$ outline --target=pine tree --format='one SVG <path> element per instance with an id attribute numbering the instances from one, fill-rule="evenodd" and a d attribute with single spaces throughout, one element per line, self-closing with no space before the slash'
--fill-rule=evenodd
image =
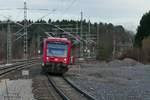
<path id="1" fill-rule="evenodd" d="M 142 47 L 142 40 L 150 35 L 150 10 L 149 12 L 143 15 L 141 20 L 140 21 L 140 25 L 138 26 L 137 33 L 135 37 L 135 41 L 134 45 L 137 47 Z"/>

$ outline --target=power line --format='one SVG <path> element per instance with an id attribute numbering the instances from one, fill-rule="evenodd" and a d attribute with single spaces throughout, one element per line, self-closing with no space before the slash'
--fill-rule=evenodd
<path id="1" fill-rule="evenodd" d="M 20 10 L 17 15 L 15 19 L 13 20 L 17 21 L 18 18 L 21 13 L 21 10 Z"/>
<path id="2" fill-rule="evenodd" d="M 70 9 L 77 0 L 72 0 L 72 1 L 68 6 L 66 3 L 64 11 L 61 12 L 61 17 L 66 14 L 69 9 L 70 11 Z M 63 1 L 64 1 L 65 0 L 63 0 Z M 54 20 L 55 20 L 55 19 L 54 18 Z"/>
<path id="3" fill-rule="evenodd" d="M 27 56 L 28 56 L 27 54 L 28 54 L 28 32 L 27 32 L 28 30 L 27 30 L 28 26 L 31 26 L 27 24 L 27 12 L 28 10 L 49 10 L 49 9 L 29 9 L 29 8 L 27 8 L 27 2 L 26 1 L 24 2 L 24 8 L 17 8 L 17 9 L 23 9 L 24 10 L 24 25 L 22 25 L 24 27 L 21 29 L 17 33 L 19 33 L 21 31 L 24 30 L 24 34 L 22 35 L 18 38 L 16 40 L 20 39 L 23 36 L 24 37 L 24 57 L 26 59 L 28 58 Z M 47 15 L 41 17 L 40 19 L 43 19 L 45 17 L 50 14 L 49 12 Z M 55 10 L 52 10 L 55 11 Z M 21 25 L 21 24 L 20 25 Z M 31 24 L 32 25 L 32 24 Z"/>
<path id="4" fill-rule="evenodd" d="M 23 27 L 15 33 L 15 35 L 19 34 L 22 30 L 24 30 L 25 27 Z M 33 22 L 35 23 L 32 23 L 26 26 L 28 27 L 32 26 L 34 24 L 41 24 L 39 23 Z M 49 13 L 45 15 L 38 19 L 39 20 L 43 19 L 45 17 L 51 13 Z M 14 43 L 16 41 L 25 35 L 24 33 L 23 35 L 22 35 L 15 40 L 14 39 Z"/>
<path id="5" fill-rule="evenodd" d="M 77 0 L 73 0 L 68 7 L 66 7 L 65 11 L 62 13 L 66 13 Z"/>

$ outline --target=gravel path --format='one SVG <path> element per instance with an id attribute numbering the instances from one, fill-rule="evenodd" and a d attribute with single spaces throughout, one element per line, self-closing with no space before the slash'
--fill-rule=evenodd
<path id="1" fill-rule="evenodd" d="M 32 80 L 24 80 L 18 79 L 20 80 L 1 80 L 0 85 L 0 100 L 35 100 L 33 96 L 32 89 Z"/>
<path id="2" fill-rule="evenodd" d="M 150 100 L 150 65 L 144 65 L 137 62 L 133 60 L 129 59 L 126 59 L 123 61 L 116 60 L 108 63 L 102 62 L 100 63 L 84 64 L 73 66 L 71 66 L 71 68 L 67 74 L 66 72 L 66 76 L 73 82 L 77 85 L 84 90 L 85 90 L 95 97 L 96 97 L 97 100 Z"/>

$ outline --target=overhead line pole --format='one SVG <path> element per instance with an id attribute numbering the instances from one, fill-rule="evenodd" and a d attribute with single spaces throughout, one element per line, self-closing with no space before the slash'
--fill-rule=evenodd
<path id="1" fill-rule="evenodd" d="M 99 28 L 99 23 L 97 23 L 97 54 L 95 55 L 99 55 L 99 51 L 100 47 L 99 45 L 100 39 L 99 41 L 100 37 Z"/>
<path id="2" fill-rule="evenodd" d="M 28 26 L 27 19 L 27 9 L 28 11 L 26 0 L 24 2 L 24 9 L 23 7 L 24 13 L 24 24 L 23 25 L 19 23 L 15 23 L 18 25 L 24 27 L 22 28 L 14 34 L 16 34 L 16 35 L 23 30 L 24 31 L 23 34 L 24 35 L 22 35 L 18 38 L 14 41 L 16 41 L 17 40 L 22 37 L 24 37 L 24 58 L 27 59 L 28 59 L 28 35 L 27 28 L 33 24 L 29 25 Z M 12 42 L 10 38 L 11 38 L 10 25 L 10 23 L 13 22 L 9 20 L 8 25 L 7 31 L 8 29 L 7 34 L 7 63 L 10 61 L 12 54 L 9 53 L 13 53 L 11 51 L 12 46 L 11 48 L 12 44 L 10 43 Z M 0 9 L 1 10 L 12 10 L 10 9 Z M 47 9 L 38 9 L 41 10 L 49 10 Z M 44 15 L 41 19 L 45 17 Z M 23 8 L 19 8 L 17 9 L 21 9 Z M 49 14 L 50 14 L 49 12 L 46 16 Z M 53 12 L 55 11 L 54 9 Z"/>
<path id="3" fill-rule="evenodd" d="M 89 19 L 88 26 L 88 38 L 86 39 L 91 40 L 91 23 Z M 90 50 L 88 56 L 89 58 L 91 55 L 91 50 L 90 49 L 92 48 L 87 48 Z"/>
<path id="4" fill-rule="evenodd" d="M 12 36 L 10 28 L 10 20 L 8 19 L 7 33 L 7 64 L 10 63 L 12 56 Z"/>
<path id="5" fill-rule="evenodd" d="M 27 5 L 25 0 L 24 5 L 24 35 L 25 33 L 24 38 L 24 58 L 27 59 L 28 57 L 27 53 L 28 55 L 28 39 L 27 26 Z"/>
<path id="6" fill-rule="evenodd" d="M 88 29 L 89 37 L 91 37 L 91 23 L 89 19 L 88 25 Z"/>
<path id="7" fill-rule="evenodd" d="M 82 25 L 83 27 L 83 22 L 82 24 L 83 18 L 83 12 L 81 12 L 81 19 L 80 32 L 80 37 L 83 38 L 82 33 L 83 35 L 82 31 L 83 33 L 82 27 L 83 29 Z M 80 46 L 80 55 L 82 58 L 83 54 L 83 43 L 81 41 Z"/>

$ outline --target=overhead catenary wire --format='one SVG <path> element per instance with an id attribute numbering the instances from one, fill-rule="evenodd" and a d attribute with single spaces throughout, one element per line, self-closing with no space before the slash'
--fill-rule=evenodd
<path id="1" fill-rule="evenodd" d="M 73 0 L 68 6 L 69 7 L 66 7 L 63 13 L 63 14 L 67 12 L 73 5 L 77 0 Z"/>
<path id="2" fill-rule="evenodd" d="M 63 11 L 60 11 L 61 16 L 58 16 L 61 18 L 66 14 L 69 9 L 70 11 L 70 9 L 74 4 L 77 0 L 72 0 L 71 3 L 70 2 L 68 6 L 67 4 L 69 3 L 64 3 L 67 1 L 61 0 L 61 5 L 63 5 L 63 6 L 58 6 L 57 9 L 58 11 L 59 7 L 61 7 L 65 6 L 64 7 L 64 11 L 63 8 L 60 9 Z M 54 19 L 53 17 L 53 20 L 57 20 L 58 19 L 55 19 L 59 17 L 55 17 Z"/>
<path id="3" fill-rule="evenodd" d="M 13 41 L 15 41 L 21 38 L 22 37 L 24 37 L 24 56 L 27 60 L 28 56 L 27 58 L 28 46 L 28 41 L 27 37 L 28 39 L 27 30 L 27 25 L 28 27 L 27 20 L 27 10 L 29 10 L 27 7 L 26 0 L 24 3 L 24 8 L 19 8 L 24 10 L 24 24 L 23 25 L 19 23 L 16 23 L 20 26 L 22 26 L 22 28 L 16 32 L 18 36 L 18 32 L 19 33 L 24 30 L 24 33 L 21 35 L 20 33 L 21 37 L 20 35 L 16 40 Z M 41 19 L 45 17 L 46 16 L 47 16 L 46 14 L 45 16 L 41 16 L 43 17 L 39 19 Z M 46 9 L 37 9 L 40 10 L 48 10 Z M 35 9 L 34 8 L 34 10 L 35 10 Z M 53 11 L 54 11 L 54 10 L 53 9 Z M 49 13 L 48 12 L 48 14 L 49 14 Z"/>
<path id="4" fill-rule="evenodd" d="M 53 9 L 52 12 L 48 13 L 45 15 L 39 18 L 38 20 L 40 20 L 46 17 L 56 11 L 56 9 Z M 68 7 L 66 7 L 64 12 L 65 12 L 66 14 L 67 10 L 69 10 L 69 8 L 78 0 L 73 0 Z M 64 31 L 64 30 L 59 27 L 55 25 L 54 26 L 60 30 L 62 30 L 66 33 L 73 37 L 75 36 L 71 34 L 69 34 L 69 33 Z M 16 34 L 21 32 L 24 28 L 22 28 L 16 32 Z M 33 24 L 34 24 L 36 23 L 32 23 L 26 26 L 29 27 Z M 39 10 L 49 10 L 47 9 L 38 9 Z M 19 22 L 18 25 L 22 26 L 24 25 L 21 25 Z M 23 9 L 21 8 L 16 8 L 19 9 Z M 27 10 L 30 10 L 28 7 Z M 12 9 L 8 9 L 6 10 L 10 10 Z M 33 9 L 33 10 L 37 10 L 37 9 Z M 23 33 L 22 37 L 24 35 Z M 80 39 L 82 40 L 81 37 Z M 4 9 L 3 8 L 3 10 L 4 10 Z M 19 36 L 19 38 L 20 38 L 20 37 Z M 83 39 L 83 41 L 84 41 L 84 40 Z"/>
<path id="5" fill-rule="evenodd" d="M 17 14 L 16 18 L 13 20 L 17 21 L 18 18 L 22 11 L 20 10 Z"/>
<path id="6" fill-rule="evenodd" d="M 54 9 L 50 12 L 36 20 L 41 20 L 49 15 L 55 12 L 58 8 Z M 24 27 L 17 31 L 15 34 L 17 35 L 18 33 L 20 33 L 21 31 L 24 30 Z M 31 24 L 27 25 L 27 27 L 30 27 L 31 25 L 36 24 L 36 22 L 32 23 Z M 21 38 L 21 37 L 24 36 L 25 34 L 22 35 L 15 40 L 13 41 L 15 41 Z M 48 10 L 48 9 L 44 9 L 44 10 Z M 22 9 L 22 8 L 19 8 L 19 9 Z M 34 9 L 34 10 L 37 10 L 37 9 Z M 41 10 L 41 9 L 38 9 L 38 10 Z M 27 7 L 26 9 L 28 9 Z M 43 9 L 42 9 L 43 10 Z"/>
<path id="7" fill-rule="evenodd" d="M 28 25 L 27 24 L 27 10 L 49 10 L 47 9 L 31 9 L 27 8 L 26 2 L 24 2 L 24 8 L 16 8 L 19 9 L 23 9 L 24 11 L 24 25 L 20 24 L 21 23 L 16 23 L 18 25 L 22 27 L 22 28 L 15 33 L 16 34 L 18 34 L 18 32 L 21 36 L 18 37 L 15 41 L 19 39 L 24 36 L 25 40 L 24 38 L 24 44 L 25 42 L 24 47 L 24 52 L 27 53 L 27 48 L 28 50 L 27 45 L 28 45 L 27 42 L 27 27 L 29 27 L 33 24 L 35 23 L 33 23 Z M 49 13 L 45 15 L 38 19 L 39 20 L 40 20 L 46 17 L 56 11 L 56 9 L 53 9 L 52 12 Z M 60 30 L 61 30 L 73 37 L 75 36 L 66 32 L 62 29 L 55 25 L 54 26 Z M 70 6 L 65 9 L 68 10 L 74 2 L 75 1 L 77 0 L 73 0 L 73 1 Z M 11 9 L 0 9 L 1 10 L 13 10 Z M 19 12 L 16 17 L 16 20 L 18 16 L 19 17 L 20 12 Z M 20 34 L 21 30 L 22 32 L 24 29 L 24 33 L 22 34 Z M 13 23 L 14 23 L 16 22 L 10 21 Z M 25 56 L 27 56 L 26 54 Z"/>
<path id="8" fill-rule="evenodd" d="M 65 33 L 71 36 L 72 37 L 76 38 L 76 37 L 68 32 L 65 31 L 61 28 L 55 25 L 52 26 L 54 26 Z M 55 9 L 53 9 L 52 12 L 50 12 L 43 16 L 38 19 L 39 20 L 41 20 L 51 14 L 57 10 Z M 73 0 L 69 6 L 67 7 L 66 7 L 65 11 L 69 10 L 69 8 L 78 0 Z M 15 33 L 16 35 L 22 31 L 23 29 L 24 31 L 24 29 L 23 25 L 22 25 L 19 23 L 16 24 L 19 25 L 23 27 L 23 28 L 22 28 Z M 29 27 L 34 24 L 35 24 L 37 23 L 32 23 L 26 26 Z M 23 36 L 26 34 L 24 34 L 22 35 L 18 38 L 15 40 L 15 41 L 19 39 Z M 49 10 L 47 9 L 38 9 L 39 10 Z M 85 41 L 85 40 L 80 37 L 81 42 L 82 40 Z M 29 10 L 29 8 L 25 8 L 28 10 Z M 33 10 L 37 10 L 37 9 L 33 9 Z M 19 9 L 21 9 L 20 7 Z M 17 7 L 17 9 L 18 9 L 18 8 Z M 51 25 L 52 25 L 52 24 L 51 23 Z"/>

